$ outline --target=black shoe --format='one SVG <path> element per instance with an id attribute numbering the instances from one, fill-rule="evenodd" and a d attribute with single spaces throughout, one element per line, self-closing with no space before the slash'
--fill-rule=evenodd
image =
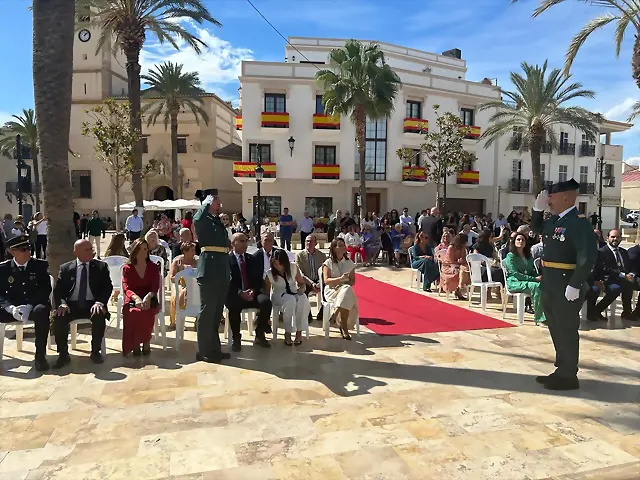
<path id="1" fill-rule="evenodd" d="M 545 384 L 551 377 L 555 375 L 555 371 L 554 373 L 544 376 L 537 376 L 535 379 L 537 383 L 541 384 Z"/>
<path id="2" fill-rule="evenodd" d="M 234 340 L 232 346 L 232 350 L 235 352 L 240 352 L 241 350 L 241 341 L 239 340 Z"/>
<path id="3" fill-rule="evenodd" d="M 637 309 L 632 312 L 633 320 L 637 320 L 640 319 L 640 310 Z"/>
<path id="4" fill-rule="evenodd" d="M 263 335 L 260 336 L 256 336 L 256 337 L 254 341 L 254 345 L 256 345 L 260 346 L 264 348 L 271 348 L 271 344 L 269 342 Z"/>
<path id="5" fill-rule="evenodd" d="M 579 382 L 577 377 L 563 377 L 556 375 L 549 378 L 544 384 L 544 388 L 549 390 L 562 391 L 576 390 L 579 389 Z"/>
<path id="6" fill-rule="evenodd" d="M 69 355 L 67 354 L 60 354 L 56 362 L 53 367 L 54 371 L 62 368 L 71 363 L 71 359 Z"/>
<path id="7" fill-rule="evenodd" d="M 142 353 L 140 348 L 138 347 L 139 348 L 135 348 L 132 353 L 133 355 L 133 356 L 137 357 L 141 356 Z"/>
<path id="8" fill-rule="evenodd" d="M 596 322 L 599 321 L 606 321 L 606 318 L 601 314 L 603 313 L 592 313 L 587 315 L 588 320 Z"/>
<path id="9" fill-rule="evenodd" d="M 630 321 L 634 319 L 633 313 L 632 313 L 628 311 L 623 311 L 621 314 L 621 318 L 625 320 L 629 320 Z"/>
<path id="10" fill-rule="evenodd" d="M 100 352 L 92 352 L 90 356 L 91 361 L 95 364 L 102 364 L 104 363 L 104 359 Z"/>
<path id="11" fill-rule="evenodd" d="M 265 328 L 265 333 L 268 334 L 272 334 L 272 328 L 271 324 L 268 324 Z"/>
<path id="12" fill-rule="evenodd" d="M 229 353 L 219 352 L 221 353 L 210 355 L 204 355 L 197 353 L 196 356 L 196 361 L 200 361 L 208 363 L 219 363 L 223 360 L 227 360 L 231 358 L 231 356 Z"/>
<path id="13" fill-rule="evenodd" d="M 49 370 L 49 364 L 46 358 L 36 358 L 35 361 L 35 367 L 36 371 L 41 372 L 43 372 Z"/>

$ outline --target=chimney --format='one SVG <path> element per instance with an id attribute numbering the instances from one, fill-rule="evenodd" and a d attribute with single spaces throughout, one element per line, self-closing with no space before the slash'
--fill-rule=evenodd
<path id="1" fill-rule="evenodd" d="M 461 53 L 461 49 L 455 48 L 442 52 L 442 56 L 446 56 L 459 59 L 462 59 Z"/>

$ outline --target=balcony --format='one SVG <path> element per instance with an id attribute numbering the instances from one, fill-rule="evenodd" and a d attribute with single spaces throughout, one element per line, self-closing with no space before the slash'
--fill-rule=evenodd
<path id="1" fill-rule="evenodd" d="M 313 183 L 320 184 L 337 184 L 340 179 L 340 165 L 335 165 L 313 164 L 312 167 L 312 179 Z"/>
<path id="2" fill-rule="evenodd" d="M 409 186 L 420 186 L 424 185 L 427 181 L 427 173 L 425 167 L 413 166 L 404 166 L 402 169 L 402 183 Z"/>
<path id="3" fill-rule="evenodd" d="M 463 126 L 460 128 L 464 128 L 468 129 L 468 133 L 465 135 L 465 139 L 478 140 L 481 135 L 481 128 L 477 126 Z"/>
<path id="4" fill-rule="evenodd" d="M 547 181 L 543 180 L 542 183 L 541 187 L 544 191 L 545 190 L 549 191 L 554 182 L 550 181 Z"/>
<path id="5" fill-rule="evenodd" d="M 511 192 L 526 193 L 530 193 L 530 179 L 512 178 L 509 181 L 508 190 Z"/>
<path id="6" fill-rule="evenodd" d="M 242 116 L 236 116 L 235 119 L 235 126 L 236 130 L 242 130 Z"/>
<path id="7" fill-rule="evenodd" d="M 403 122 L 403 132 L 405 133 L 426 134 L 428 131 L 428 121 L 423 119 L 411 118 L 405 118 Z"/>
<path id="8" fill-rule="evenodd" d="M 21 194 L 33 194 L 37 193 L 39 189 L 35 187 L 33 183 L 24 180 L 21 182 L 22 190 Z M 18 181 L 14 182 L 6 182 L 6 189 L 5 194 L 11 194 L 16 195 L 18 192 Z"/>
<path id="9" fill-rule="evenodd" d="M 579 194 L 582 195 L 594 195 L 595 193 L 595 183 L 580 183 L 579 190 Z"/>
<path id="10" fill-rule="evenodd" d="M 601 145 L 601 155 L 604 156 L 605 161 L 622 161 L 622 146 L 618 145 Z"/>
<path id="11" fill-rule="evenodd" d="M 245 183 L 251 183 L 255 182 L 255 170 L 257 166 L 257 162 L 233 162 L 233 175 L 236 182 L 240 184 Z M 264 169 L 264 173 L 262 183 L 273 183 L 276 179 L 276 163 L 261 163 L 262 168 Z"/>
<path id="12" fill-rule="evenodd" d="M 586 144 L 582 144 L 581 146 L 580 144 L 580 151 L 579 153 L 581 157 L 595 157 L 595 145 Z"/>
<path id="13" fill-rule="evenodd" d="M 456 184 L 461 188 L 475 188 L 479 186 L 479 171 L 471 170 L 463 170 L 458 173 L 456 179 Z"/>
<path id="14" fill-rule="evenodd" d="M 561 155 L 575 155 L 575 144 L 571 143 L 561 143 L 558 150 L 558 154 Z"/>
<path id="15" fill-rule="evenodd" d="M 520 149 L 522 145 L 522 151 L 528 151 L 529 149 L 528 143 L 525 142 L 523 146 L 522 143 L 522 137 L 519 135 L 513 135 L 509 142 L 507 149 L 510 150 L 520 150 Z"/>
<path id="16" fill-rule="evenodd" d="M 552 142 L 546 141 L 544 142 L 543 143 L 541 149 L 541 153 L 544 153 L 551 154 L 553 151 L 551 143 Z"/>
<path id="17" fill-rule="evenodd" d="M 340 130 L 340 118 L 332 117 L 325 114 L 313 114 L 313 129 L 318 130 Z"/>
<path id="18" fill-rule="evenodd" d="M 289 112 L 262 112 L 261 115 L 261 125 L 263 128 L 276 129 L 283 131 L 287 131 L 289 127 Z"/>

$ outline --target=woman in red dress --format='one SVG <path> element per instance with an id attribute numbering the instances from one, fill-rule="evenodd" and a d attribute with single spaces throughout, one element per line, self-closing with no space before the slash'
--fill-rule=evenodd
<path id="1" fill-rule="evenodd" d="M 124 294 L 122 352 L 124 356 L 133 351 L 134 357 L 142 354 L 146 356 L 150 354 L 150 342 L 155 322 L 155 318 L 160 309 L 159 302 L 165 300 L 157 297 L 160 284 L 160 268 L 150 260 L 148 244 L 144 239 L 138 239 L 132 245 L 128 263 L 123 267 L 122 276 L 122 290 Z"/>

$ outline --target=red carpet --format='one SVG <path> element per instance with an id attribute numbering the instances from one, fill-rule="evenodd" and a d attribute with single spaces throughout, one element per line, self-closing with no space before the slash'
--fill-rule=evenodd
<path id="1" fill-rule="evenodd" d="M 357 275 L 357 281 L 354 287 L 358 299 L 360 319 L 360 323 L 380 335 L 399 335 L 500 328 L 512 327 L 513 325 L 467 309 L 467 302 L 460 302 L 460 306 L 453 305 L 361 275 Z"/>

